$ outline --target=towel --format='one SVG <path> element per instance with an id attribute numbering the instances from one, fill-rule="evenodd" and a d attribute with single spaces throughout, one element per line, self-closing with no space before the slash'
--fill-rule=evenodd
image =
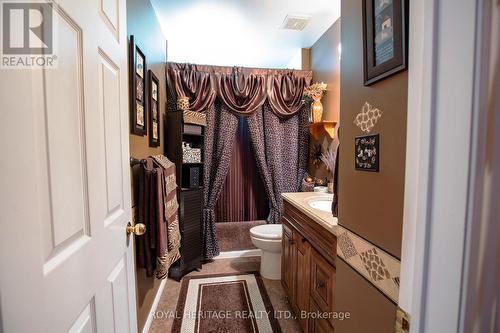
<path id="1" fill-rule="evenodd" d="M 181 237 L 179 228 L 177 192 L 176 175 L 175 164 L 162 155 L 157 155 L 152 157 L 157 167 L 156 177 L 157 187 L 157 211 L 160 243 L 158 241 L 157 256 L 157 262 L 156 277 L 162 279 L 167 276 L 169 267 L 180 258 L 180 243 Z"/>
<path id="2" fill-rule="evenodd" d="M 139 179 L 138 221 L 146 225 L 147 230 L 145 235 L 136 238 L 136 261 L 138 267 L 145 268 L 147 277 L 154 275 L 159 279 L 167 278 L 169 267 L 180 258 L 180 235 L 178 217 L 177 186 L 176 182 L 175 165 L 163 155 L 158 155 L 146 158 L 146 162 L 142 166 Z"/>

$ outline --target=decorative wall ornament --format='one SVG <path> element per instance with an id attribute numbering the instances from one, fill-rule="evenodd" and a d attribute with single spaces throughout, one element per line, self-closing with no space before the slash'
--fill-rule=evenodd
<path id="1" fill-rule="evenodd" d="M 355 170 L 378 172 L 379 170 L 379 135 L 378 134 L 374 135 L 362 136 L 355 138 Z"/>
<path id="2" fill-rule="evenodd" d="M 159 81 L 158 79 L 151 70 L 148 70 L 148 97 L 147 104 L 149 108 L 148 118 L 149 128 L 149 147 L 160 147 L 160 117 L 161 111 L 159 97 L 158 93 Z"/>
<path id="3" fill-rule="evenodd" d="M 364 132 L 369 133 L 376 124 L 381 117 L 383 112 L 377 108 L 373 108 L 368 102 L 365 102 L 360 113 L 357 114 L 354 120 L 354 124 L 360 128 Z"/>
<path id="4" fill-rule="evenodd" d="M 318 168 L 321 162 L 322 152 L 322 148 L 321 144 L 316 144 L 312 146 L 312 148 L 310 154 L 312 162 Z"/>
<path id="5" fill-rule="evenodd" d="M 147 134 L 147 126 L 146 121 L 147 117 L 146 112 L 147 99 L 146 90 L 146 72 L 147 74 L 146 58 L 144 54 L 135 43 L 134 36 L 131 34 L 129 44 L 130 50 L 129 57 L 130 55 L 129 80 L 130 85 L 129 89 L 130 107 L 130 119 L 131 133 L 137 135 L 143 136 Z"/>

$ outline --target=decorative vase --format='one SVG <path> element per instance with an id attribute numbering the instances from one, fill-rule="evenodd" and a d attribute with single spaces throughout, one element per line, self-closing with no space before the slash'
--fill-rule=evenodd
<path id="1" fill-rule="evenodd" d="M 321 122 L 322 119 L 323 107 L 321 100 L 322 95 L 314 95 L 313 97 L 312 95 L 313 101 L 311 104 L 311 112 L 313 120 L 314 123 Z"/>
<path id="2" fill-rule="evenodd" d="M 178 97 L 177 102 L 177 109 L 180 110 L 184 111 L 189 110 L 189 98 L 187 97 Z"/>

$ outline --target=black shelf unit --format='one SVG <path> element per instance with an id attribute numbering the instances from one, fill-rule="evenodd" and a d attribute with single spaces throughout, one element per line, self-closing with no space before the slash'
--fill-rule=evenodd
<path id="1" fill-rule="evenodd" d="M 203 160 L 204 128 L 201 126 L 201 134 L 184 133 L 183 111 L 172 111 L 166 113 L 166 127 L 165 144 L 167 156 L 176 166 L 176 174 L 178 187 L 179 209 L 179 226 L 181 234 L 181 249 L 180 247 L 181 258 L 176 263 L 172 265 L 169 272 L 169 276 L 176 280 L 180 280 L 184 275 L 193 270 L 201 268 L 203 259 L 202 234 L 203 180 L 203 169 L 204 165 Z M 189 143 L 195 148 L 201 148 L 202 152 L 202 161 L 199 163 L 183 163 L 183 142 Z M 198 186 L 193 187 L 190 181 L 190 168 L 198 168 Z"/>

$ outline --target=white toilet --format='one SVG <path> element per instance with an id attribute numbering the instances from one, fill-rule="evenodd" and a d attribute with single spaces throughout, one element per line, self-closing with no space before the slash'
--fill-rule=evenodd
<path id="1" fill-rule="evenodd" d="M 282 224 L 266 224 L 257 226 L 250 229 L 251 240 L 256 247 L 262 250 L 260 272 L 261 276 L 267 279 L 276 280 L 281 279 L 281 254 L 282 232 Z"/>

